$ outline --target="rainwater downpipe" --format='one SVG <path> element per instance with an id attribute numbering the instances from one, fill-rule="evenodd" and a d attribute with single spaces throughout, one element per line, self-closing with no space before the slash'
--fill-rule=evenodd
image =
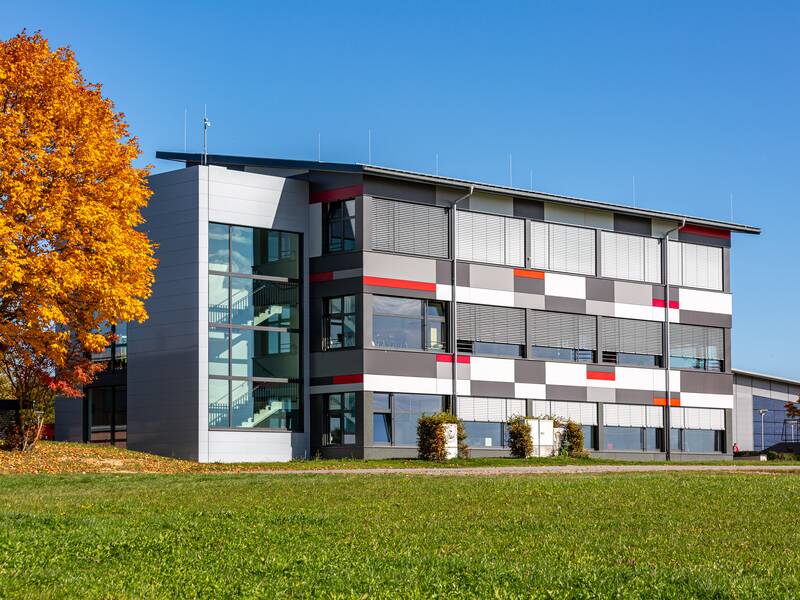
<path id="1" fill-rule="evenodd" d="M 450 329 L 451 333 L 450 339 L 452 346 L 452 384 L 451 411 L 455 414 L 457 406 L 457 370 L 458 366 L 457 327 L 457 304 L 456 300 L 457 278 L 457 207 L 459 203 L 471 197 L 474 192 L 474 186 L 470 186 L 469 192 L 458 198 L 451 204 L 450 219 L 451 259 L 452 264 L 451 281 L 451 309 L 450 313 L 451 319 Z"/>
<path id="2" fill-rule="evenodd" d="M 673 233 L 683 228 L 686 224 L 686 219 L 684 218 L 681 224 L 669 230 L 664 234 L 665 290 L 665 382 L 666 394 L 664 412 L 664 437 L 665 459 L 671 461 L 671 431 L 670 414 L 671 400 L 670 379 L 671 357 L 670 324 L 670 315 L 669 311 L 670 297 L 669 242 L 669 236 Z"/>

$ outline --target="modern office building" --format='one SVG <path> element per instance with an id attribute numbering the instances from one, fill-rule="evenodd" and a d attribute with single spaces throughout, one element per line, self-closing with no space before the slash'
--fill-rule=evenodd
<path id="1" fill-rule="evenodd" d="M 424 413 L 451 411 L 464 420 L 473 456 L 507 454 L 504 422 L 513 415 L 562 417 L 580 423 L 593 455 L 663 459 L 667 440 L 673 460 L 730 454 L 734 436 L 734 377 L 730 366 L 732 311 L 730 260 L 732 233 L 760 233 L 755 227 L 374 166 L 227 156 L 193 154 L 160 152 L 156 157 L 184 163 L 186 167 L 154 176 L 145 229 L 158 245 L 159 264 L 147 322 L 128 326 L 126 384 L 107 382 L 112 404 L 124 388 L 127 396 L 127 447 L 202 461 L 265 461 L 317 456 L 399 457 L 416 455 L 416 421 Z M 122 424 L 109 414 L 99 420 Z M 94 415 L 93 400 L 82 411 Z"/>
<path id="2" fill-rule="evenodd" d="M 797 405 L 800 401 L 800 381 L 734 369 L 734 418 L 732 438 L 741 451 L 754 451 L 771 450 L 800 453 L 800 419 L 787 414 L 786 405 L 791 402 Z"/>

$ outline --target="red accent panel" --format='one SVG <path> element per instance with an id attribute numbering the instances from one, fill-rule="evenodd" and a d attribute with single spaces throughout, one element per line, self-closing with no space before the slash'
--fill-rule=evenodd
<path id="1" fill-rule="evenodd" d="M 686 225 L 680 229 L 680 232 L 703 236 L 720 238 L 725 239 L 730 239 L 732 233 L 728 230 L 725 230 L 712 228 L 693 225 Z"/>
<path id="2" fill-rule="evenodd" d="M 657 406 L 666 406 L 666 398 L 653 398 L 653 404 Z M 675 406 L 680 407 L 680 399 L 676 398 L 672 398 L 670 401 L 670 406 Z"/>
<path id="3" fill-rule="evenodd" d="M 438 362 L 453 363 L 453 355 L 449 354 L 437 354 L 436 358 Z M 458 364 L 470 364 L 470 355 L 458 355 L 457 360 Z"/>
<path id="4" fill-rule="evenodd" d="M 665 301 L 662 299 L 658 299 L 654 298 L 652 301 L 652 305 L 656 307 L 665 308 Z M 669 303 L 669 309 L 679 309 L 679 301 L 671 300 Z"/>
<path id="5" fill-rule="evenodd" d="M 514 276 L 523 278 L 540 279 L 544 279 L 545 275 L 544 272 L 532 270 L 522 269 L 515 268 L 514 271 Z"/>
<path id="6" fill-rule="evenodd" d="M 591 371 L 587 371 L 586 375 L 587 379 L 598 380 L 615 381 L 615 372 L 605 372 Z"/>
<path id="7" fill-rule="evenodd" d="M 432 292 L 436 292 L 436 283 L 431 283 L 376 277 L 368 276 L 364 276 L 363 281 L 364 285 L 402 289 L 422 291 Z"/>
<path id="8" fill-rule="evenodd" d="M 363 383 L 363 374 L 357 374 L 355 375 L 348 375 L 334 376 L 332 379 L 332 384 L 342 384 L 359 383 Z"/>
<path id="9" fill-rule="evenodd" d="M 352 186 L 327 190 L 311 193 L 309 197 L 309 203 L 314 204 L 312 203 L 330 202 L 338 200 L 347 199 L 362 195 L 363 191 L 363 185 L 355 185 L 357 186 Z"/>
<path id="10" fill-rule="evenodd" d="M 313 273 L 309 275 L 309 281 L 312 283 L 320 282 L 329 281 L 333 280 L 333 272 L 322 272 L 320 273 Z"/>

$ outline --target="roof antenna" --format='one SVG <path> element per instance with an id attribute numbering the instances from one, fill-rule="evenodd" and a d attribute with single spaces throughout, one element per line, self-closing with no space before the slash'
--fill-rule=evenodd
<path id="1" fill-rule="evenodd" d="M 633 206 L 635 207 L 637 206 L 636 189 L 636 181 L 635 174 L 632 178 L 632 182 L 633 202 Z"/>
<path id="2" fill-rule="evenodd" d="M 318 162 L 321 162 L 321 133 L 318 132 Z"/>
<path id="3" fill-rule="evenodd" d="M 188 152 L 187 151 L 187 139 L 188 117 L 188 110 L 189 109 L 185 108 L 184 113 L 184 120 L 183 143 L 184 153 Z"/>
<path id="4" fill-rule="evenodd" d="M 509 153 L 509 187 L 513 187 L 513 159 L 512 154 Z"/>
<path id="5" fill-rule="evenodd" d="M 439 155 L 437 152 L 435 155 L 435 175 L 438 176 L 439 174 Z"/>
<path id="6" fill-rule="evenodd" d="M 371 133 L 371 129 L 368 129 L 368 164 L 372 164 L 372 152 Z"/>
<path id="7" fill-rule="evenodd" d="M 530 190 L 533 191 L 534 185 L 533 169 L 531 169 L 530 172 Z"/>
<path id="8" fill-rule="evenodd" d="M 733 222 L 734 220 L 734 196 L 732 192 L 730 194 L 730 221 Z"/>
<path id="9" fill-rule="evenodd" d="M 208 158 L 207 135 L 207 131 L 211 124 L 210 120 L 207 117 L 207 105 L 204 105 L 203 132 L 203 164 L 207 166 L 208 164 Z"/>

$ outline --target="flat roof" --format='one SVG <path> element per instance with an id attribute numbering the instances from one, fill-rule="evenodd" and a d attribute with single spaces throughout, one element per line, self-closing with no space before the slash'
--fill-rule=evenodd
<path id="1" fill-rule="evenodd" d="M 498 185 L 386 167 L 357 163 L 337 163 L 287 159 L 249 157 L 209 154 L 208 163 L 223 166 L 259 166 L 271 168 L 294 169 L 348 173 L 359 173 L 461 189 L 473 188 L 478 191 L 509 195 L 582 207 L 613 211 L 624 214 L 675 221 L 685 220 L 689 224 L 722 229 L 738 233 L 760 234 L 762 229 L 754 226 L 669 212 L 639 208 L 606 202 L 550 193 Z M 156 151 L 156 158 L 191 163 L 202 163 L 202 154 L 196 153 Z"/>
<path id="2" fill-rule="evenodd" d="M 735 375 L 739 375 L 784 383 L 791 385 L 800 386 L 800 380 L 796 380 L 782 377 L 774 376 L 766 374 L 738 369 L 735 368 L 730 371 Z"/>

